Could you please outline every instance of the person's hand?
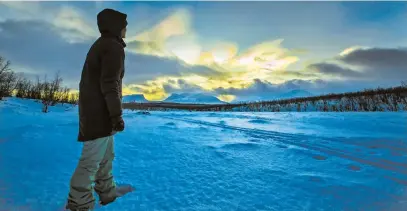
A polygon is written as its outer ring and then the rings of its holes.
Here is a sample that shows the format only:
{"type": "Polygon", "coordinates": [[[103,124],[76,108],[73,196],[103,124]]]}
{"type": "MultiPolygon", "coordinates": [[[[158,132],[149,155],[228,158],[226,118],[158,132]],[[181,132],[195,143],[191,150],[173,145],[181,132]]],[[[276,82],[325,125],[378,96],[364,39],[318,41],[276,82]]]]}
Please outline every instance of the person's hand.
{"type": "Polygon", "coordinates": [[[113,118],[112,119],[112,127],[113,131],[117,131],[120,132],[124,130],[125,125],[123,120],[121,116],[113,118]]]}

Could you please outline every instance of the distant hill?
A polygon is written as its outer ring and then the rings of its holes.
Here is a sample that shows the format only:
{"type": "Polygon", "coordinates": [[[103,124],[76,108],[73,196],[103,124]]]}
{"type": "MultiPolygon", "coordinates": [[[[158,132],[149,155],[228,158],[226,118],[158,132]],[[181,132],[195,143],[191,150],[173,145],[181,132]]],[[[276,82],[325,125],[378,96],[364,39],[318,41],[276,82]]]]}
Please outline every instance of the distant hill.
{"type": "Polygon", "coordinates": [[[180,103],[184,103],[201,104],[221,104],[226,103],[220,100],[216,97],[211,95],[199,93],[184,93],[176,94],[174,93],[162,102],[180,103]]]}
{"type": "MultiPolygon", "coordinates": [[[[216,97],[208,94],[200,93],[174,93],[162,102],[172,103],[195,104],[221,104],[226,103],[216,97]]],[[[251,99],[247,99],[243,101],[260,101],[265,100],[286,99],[302,97],[309,97],[314,95],[309,92],[304,90],[298,89],[289,91],[280,94],[276,94],[272,96],[264,97],[256,97],[251,99]]],[[[123,96],[123,103],[137,102],[138,103],[147,103],[152,102],[145,98],[143,94],[135,94],[131,95],[123,96]]]]}
{"type": "Polygon", "coordinates": [[[299,89],[295,89],[297,90],[292,90],[288,92],[280,94],[278,97],[275,98],[282,99],[289,99],[293,98],[308,97],[313,96],[313,94],[307,91],[299,89]]]}
{"type": "Polygon", "coordinates": [[[233,103],[244,102],[252,102],[265,101],[269,101],[281,99],[289,99],[303,97],[310,97],[315,95],[305,90],[299,89],[293,89],[293,90],[286,91],[288,90],[283,90],[263,96],[246,96],[242,98],[240,98],[233,102],[233,103]]]}
{"type": "Polygon", "coordinates": [[[138,103],[145,103],[149,102],[144,96],[143,94],[132,94],[134,95],[129,95],[123,96],[123,103],[137,102],[138,103]]]}

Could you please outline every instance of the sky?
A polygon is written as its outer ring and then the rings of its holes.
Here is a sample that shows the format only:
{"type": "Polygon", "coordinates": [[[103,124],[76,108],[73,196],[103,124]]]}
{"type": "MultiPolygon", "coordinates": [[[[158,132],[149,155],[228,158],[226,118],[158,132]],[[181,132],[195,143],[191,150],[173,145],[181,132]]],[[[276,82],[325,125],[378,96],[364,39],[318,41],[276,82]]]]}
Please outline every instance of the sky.
{"type": "Polygon", "coordinates": [[[361,90],[368,88],[398,86],[407,76],[407,2],[203,2],[96,2],[0,2],[0,55],[11,61],[13,70],[23,73],[28,77],[42,76],[46,73],[49,78],[59,71],[64,80],[64,84],[73,89],[78,89],[82,67],[89,48],[100,35],[96,23],[96,14],[105,8],[112,8],[127,14],[128,18],[126,55],[123,94],[144,94],[148,100],[162,100],[174,93],[207,93],[229,102],[245,100],[270,99],[280,94],[299,89],[315,94],[334,93],[361,90]]]}

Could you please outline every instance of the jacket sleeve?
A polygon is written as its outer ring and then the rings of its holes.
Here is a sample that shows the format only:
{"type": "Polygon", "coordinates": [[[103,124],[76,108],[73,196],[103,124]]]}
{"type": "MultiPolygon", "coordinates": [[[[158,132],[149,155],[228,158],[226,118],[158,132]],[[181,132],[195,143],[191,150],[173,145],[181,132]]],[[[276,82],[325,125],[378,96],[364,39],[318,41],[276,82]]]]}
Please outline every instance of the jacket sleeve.
{"type": "Polygon", "coordinates": [[[101,76],[100,80],[101,90],[106,102],[109,112],[111,118],[121,116],[122,114],[122,107],[120,94],[122,90],[118,90],[121,88],[120,82],[121,72],[123,68],[124,50],[119,46],[115,43],[111,43],[106,49],[102,56],[101,69],[101,76]]]}

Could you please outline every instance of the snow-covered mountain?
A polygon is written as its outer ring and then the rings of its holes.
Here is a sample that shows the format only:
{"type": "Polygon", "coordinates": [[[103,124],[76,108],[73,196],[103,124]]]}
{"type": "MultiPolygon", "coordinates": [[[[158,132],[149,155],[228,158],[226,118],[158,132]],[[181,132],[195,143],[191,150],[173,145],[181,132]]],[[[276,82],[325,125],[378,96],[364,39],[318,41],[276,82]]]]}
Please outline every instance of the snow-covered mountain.
{"type": "MultiPolygon", "coordinates": [[[[200,93],[174,93],[162,102],[181,103],[207,104],[220,104],[225,103],[216,97],[208,94],[200,93]]],[[[243,99],[238,100],[234,102],[241,101],[265,101],[279,99],[285,99],[301,97],[308,97],[314,95],[309,92],[304,90],[299,89],[295,89],[287,92],[280,93],[276,93],[271,95],[265,96],[248,96],[243,99]]],[[[140,103],[146,103],[150,101],[145,98],[143,94],[135,94],[131,95],[123,96],[123,103],[135,102],[140,103]]]]}
{"type": "Polygon", "coordinates": [[[128,103],[133,102],[142,103],[149,102],[144,96],[143,94],[132,94],[134,95],[129,95],[123,96],[123,103],[128,103]]]}
{"type": "Polygon", "coordinates": [[[166,99],[165,98],[164,102],[179,103],[187,103],[206,104],[214,104],[225,103],[217,98],[217,97],[211,95],[199,93],[182,93],[178,94],[174,93],[166,99]]]}
{"type": "Polygon", "coordinates": [[[313,94],[307,91],[299,89],[294,89],[296,90],[292,90],[288,92],[280,94],[277,98],[280,99],[287,99],[294,98],[305,97],[309,97],[313,95],[313,94]]]}

